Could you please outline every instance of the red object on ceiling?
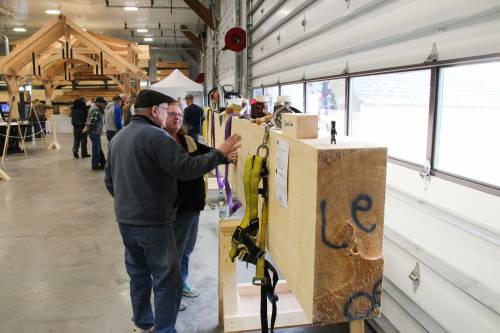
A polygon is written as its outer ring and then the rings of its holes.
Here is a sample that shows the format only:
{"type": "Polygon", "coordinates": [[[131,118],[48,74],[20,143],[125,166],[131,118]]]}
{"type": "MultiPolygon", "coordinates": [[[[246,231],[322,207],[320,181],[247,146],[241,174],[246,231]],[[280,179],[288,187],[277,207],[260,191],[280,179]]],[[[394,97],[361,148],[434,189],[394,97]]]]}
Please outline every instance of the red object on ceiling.
{"type": "Polygon", "coordinates": [[[226,32],[225,39],[225,43],[224,50],[228,49],[235,52],[241,52],[246,46],[246,32],[243,28],[235,27],[230,29],[226,32]]]}

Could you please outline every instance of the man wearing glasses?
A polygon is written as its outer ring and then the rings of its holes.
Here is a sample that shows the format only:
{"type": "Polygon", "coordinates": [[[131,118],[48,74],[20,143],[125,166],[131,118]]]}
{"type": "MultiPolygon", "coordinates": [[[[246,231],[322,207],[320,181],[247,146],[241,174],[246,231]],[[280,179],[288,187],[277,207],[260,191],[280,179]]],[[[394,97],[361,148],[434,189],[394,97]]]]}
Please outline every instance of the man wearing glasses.
{"type": "Polygon", "coordinates": [[[176,102],[173,98],[152,90],[142,90],[137,96],[135,104],[135,114],[131,119],[130,124],[116,134],[109,147],[108,161],[105,171],[105,183],[110,194],[114,197],[115,213],[125,248],[125,265],[130,278],[130,292],[133,311],[133,319],[137,332],[150,332],[165,333],[176,332],[175,325],[182,292],[182,284],[173,226],[176,216],[177,194],[177,179],[187,180],[199,177],[214,168],[239,147],[240,135],[234,135],[229,138],[216,149],[206,154],[191,158],[163,128],[169,111],[168,105],[176,102]],[[154,315],[150,303],[151,289],[154,293],[154,315]]]}

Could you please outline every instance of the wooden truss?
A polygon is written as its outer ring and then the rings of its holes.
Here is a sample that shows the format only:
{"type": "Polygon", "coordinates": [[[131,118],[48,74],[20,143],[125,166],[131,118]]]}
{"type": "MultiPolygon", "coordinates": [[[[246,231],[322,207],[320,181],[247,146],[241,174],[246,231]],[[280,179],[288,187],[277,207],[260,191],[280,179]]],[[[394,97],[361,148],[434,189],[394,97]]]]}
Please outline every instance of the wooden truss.
{"type": "MultiPolygon", "coordinates": [[[[86,31],[69,18],[59,14],[58,19],[42,28],[30,37],[18,43],[12,52],[0,60],[0,73],[7,84],[9,97],[9,101],[15,101],[20,85],[29,80],[42,82],[44,86],[46,104],[51,106],[54,89],[61,84],[68,84],[73,80],[111,80],[116,83],[125,94],[134,93],[140,88],[140,79],[147,79],[146,74],[138,67],[139,55],[144,49],[135,43],[86,31]]],[[[17,115],[16,110],[12,111],[17,115]]]]}

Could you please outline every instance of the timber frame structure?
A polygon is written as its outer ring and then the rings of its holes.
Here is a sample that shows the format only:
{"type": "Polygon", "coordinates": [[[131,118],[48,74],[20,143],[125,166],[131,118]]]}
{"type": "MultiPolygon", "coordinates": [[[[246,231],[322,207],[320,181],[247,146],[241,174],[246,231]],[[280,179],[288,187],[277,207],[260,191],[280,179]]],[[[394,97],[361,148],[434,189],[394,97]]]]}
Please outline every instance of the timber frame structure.
{"type": "Polygon", "coordinates": [[[54,92],[59,85],[65,84],[70,85],[72,80],[112,80],[125,94],[136,93],[139,89],[141,79],[147,79],[147,75],[137,66],[141,48],[135,43],[86,31],[72,20],[60,14],[57,20],[45,26],[28,38],[19,43],[10,54],[0,60],[0,73],[7,84],[9,101],[14,107],[10,111],[17,117],[16,98],[20,86],[27,81],[41,81],[44,87],[46,105],[51,105],[54,92]]]}

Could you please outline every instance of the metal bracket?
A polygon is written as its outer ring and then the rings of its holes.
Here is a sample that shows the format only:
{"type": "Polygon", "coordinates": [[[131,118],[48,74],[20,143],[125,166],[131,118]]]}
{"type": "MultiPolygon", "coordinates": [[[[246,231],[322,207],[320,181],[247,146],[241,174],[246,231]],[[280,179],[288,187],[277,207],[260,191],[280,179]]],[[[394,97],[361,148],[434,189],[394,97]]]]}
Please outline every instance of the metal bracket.
{"type": "Polygon", "coordinates": [[[344,69],[341,73],[342,75],[349,74],[350,72],[349,65],[347,61],[346,60],[346,64],[344,69]]]}
{"type": "Polygon", "coordinates": [[[277,37],[278,45],[280,45],[280,41],[281,37],[280,38],[280,33],[279,31],[277,37]]]}
{"type": "Polygon", "coordinates": [[[301,20],[301,24],[304,28],[304,32],[306,31],[307,19],[306,21],[306,16],[304,13],[304,17],[302,21],[301,20]]]}
{"type": "Polygon", "coordinates": [[[411,281],[412,279],[413,285],[413,292],[415,293],[419,287],[421,279],[420,278],[420,272],[419,263],[417,262],[414,268],[410,274],[408,276],[411,281]]]}
{"type": "Polygon", "coordinates": [[[430,184],[431,176],[431,164],[429,159],[427,159],[424,165],[419,173],[420,177],[423,179],[424,183],[424,189],[427,190],[430,184]]]}
{"type": "Polygon", "coordinates": [[[436,43],[433,43],[433,46],[431,52],[428,56],[424,62],[434,62],[438,61],[439,56],[436,43]]]}
{"type": "Polygon", "coordinates": [[[345,0],[346,4],[346,8],[349,9],[350,7],[350,0],[345,0]]]}

